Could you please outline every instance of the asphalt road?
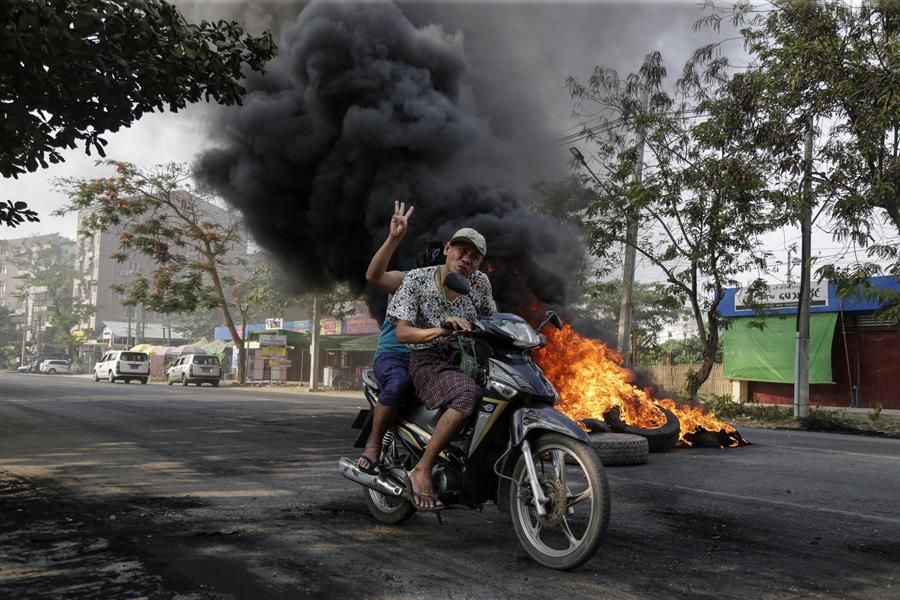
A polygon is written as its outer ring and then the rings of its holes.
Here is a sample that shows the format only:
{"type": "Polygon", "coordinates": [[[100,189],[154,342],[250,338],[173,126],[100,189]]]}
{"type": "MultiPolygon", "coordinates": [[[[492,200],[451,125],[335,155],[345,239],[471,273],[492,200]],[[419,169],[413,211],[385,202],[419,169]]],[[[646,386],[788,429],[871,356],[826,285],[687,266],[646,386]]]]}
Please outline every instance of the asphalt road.
{"type": "Polygon", "coordinates": [[[682,449],[652,455],[647,465],[607,469],[612,491],[612,516],[608,534],[597,556],[575,572],[555,572],[535,565],[519,546],[507,516],[488,505],[483,512],[446,511],[444,526],[431,515],[418,515],[401,527],[382,526],[368,515],[358,487],[336,474],[336,459],[349,454],[354,432],[347,426],[364,399],[245,390],[96,383],[83,378],[0,373],[0,598],[347,598],[780,598],[900,598],[900,440],[757,429],[741,431],[754,444],[739,449],[682,449]]]}

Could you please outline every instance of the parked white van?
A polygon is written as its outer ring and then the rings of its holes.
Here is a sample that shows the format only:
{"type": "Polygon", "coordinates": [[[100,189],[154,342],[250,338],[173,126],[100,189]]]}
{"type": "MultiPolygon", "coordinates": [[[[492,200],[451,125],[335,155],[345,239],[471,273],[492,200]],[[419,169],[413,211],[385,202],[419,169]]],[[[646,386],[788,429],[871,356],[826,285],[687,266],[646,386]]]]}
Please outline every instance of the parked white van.
{"type": "Polygon", "coordinates": [[[142,352],[118,351],[108,351],[94,366],[93,375],[94,381],[105,379],[112,383],[119,379],[124,380],[127,384],[132,380],[139,380],[142,384],[146,384],[148,380],[150,367],[148,354],[142,352]]]}
{"type": "Polygon", "coordinates": [[[214,387],[218,387],[221,376],[221,366],[218,357],[214,355],[187,355],[179,358],[167,369],[167,381],[170,386],[179,381],[183,386],[193,383],[199,386],[205,382],[209,383],[214,387]]]}

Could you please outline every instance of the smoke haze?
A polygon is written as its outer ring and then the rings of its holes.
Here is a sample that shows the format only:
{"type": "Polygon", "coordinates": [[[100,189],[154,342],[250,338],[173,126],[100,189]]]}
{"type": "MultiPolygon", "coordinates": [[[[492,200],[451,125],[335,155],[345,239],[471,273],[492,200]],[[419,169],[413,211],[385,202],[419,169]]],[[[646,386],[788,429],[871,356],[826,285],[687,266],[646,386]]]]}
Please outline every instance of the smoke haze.
{"type": "Polygon", "coordinates": [[[564,303],[563,274],[573,271],[583,256],[572,235],[547,218],[524,209],[510,188],[482,178],[503,170],[509,147],[492,132],[489,123],[461,108],[465,59],[462,36],[435,25],[416,27],[390,2],[312,2],[282,34],[280,57],[265,76],[250,78],[244,105],[223,113],[223,145],[202,155],[198,163],[200,177],[242,213],[256,242],[276,257],[300,288],[322,288],[334,282],[347,282],[359,289],[370,256],[383,241],[395,198],[417,207],[397,264],[409,266],[427,238],[448,239],[459,226],[472,226],[486,235],[496,297],[509,310],[522,301],[511,294],[528,288],[543,302],[564,303]]]}

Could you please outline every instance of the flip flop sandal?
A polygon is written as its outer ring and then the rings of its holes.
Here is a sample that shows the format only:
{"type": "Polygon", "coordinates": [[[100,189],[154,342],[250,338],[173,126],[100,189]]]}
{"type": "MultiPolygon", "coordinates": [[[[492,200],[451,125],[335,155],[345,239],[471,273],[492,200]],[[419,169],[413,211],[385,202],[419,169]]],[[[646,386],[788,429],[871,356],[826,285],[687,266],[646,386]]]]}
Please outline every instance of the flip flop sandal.
{"type": "Polygon", "coordinates": [[[378,464],[365,454],[361,454],[357,462],[357,468],[362,472],[372,476],[380,475],[380,471],[378,468],[378,464]]]}
{"type": "Polygon", "coordinates": [[[445,507],[441,501],[432,494],[428,493],[411,492],[412,501],[417,511],[432,512],[443,510],[445,507]],[[434,503],[434,505],[429,507],[423,506],[420,503],[423,498],[431,499],[434,503]]]}
{"type": "Polygon", "coordinates": [[[443,510],[446,506],[432,493],[417,492],[413,490],[411,479],[408,472],[406,474],[406,484],[407,498],[418,511],[426,511],[430,512],[443,510]],[[424,498],[431,499],[434,503],[434,505],[430,507],[421,505],[424,498]]]}

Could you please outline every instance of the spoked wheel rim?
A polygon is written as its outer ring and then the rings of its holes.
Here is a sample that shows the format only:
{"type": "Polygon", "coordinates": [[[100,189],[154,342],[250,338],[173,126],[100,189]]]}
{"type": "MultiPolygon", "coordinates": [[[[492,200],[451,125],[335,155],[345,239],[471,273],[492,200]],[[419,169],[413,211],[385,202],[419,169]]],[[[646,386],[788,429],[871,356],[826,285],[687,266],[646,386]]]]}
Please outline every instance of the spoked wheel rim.
{"type": "MultiPolygon", "coordinates": [[[[409,503],[405,498],[386,495],[370,488],[365,488],[372,502],[378,509],[386,513],[393,513],[405,509],[409,503]]],[[[397,469],[393,469],[392,474],[396,475],[397,469]]]]}
{"type": "Polygon", "coordinates": [[[563,558],[579,551],[584,545],[593,543],[591,532],[596,516],[595,504],[600,490],[595,490],[587,471],[588,466],[571,450],[560,445],[546,447],[540,454],[535,456],[535,467],[544,493],[549,501],[546,506],[547,514],[541,518],[538,514],[526,471],[520,477],[517,496],[515,500],[517,507],[516,515],[524,535],[535,549],[548,557],[563,558]]]}

